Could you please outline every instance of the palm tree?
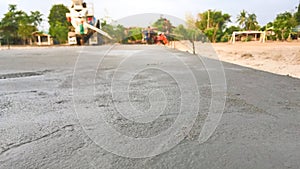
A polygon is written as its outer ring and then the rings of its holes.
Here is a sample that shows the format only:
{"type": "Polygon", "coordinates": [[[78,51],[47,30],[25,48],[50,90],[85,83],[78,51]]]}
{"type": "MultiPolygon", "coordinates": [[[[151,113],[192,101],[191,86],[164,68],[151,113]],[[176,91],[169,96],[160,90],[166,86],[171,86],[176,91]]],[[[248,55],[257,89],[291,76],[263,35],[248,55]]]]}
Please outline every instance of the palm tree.
{"type": "Polygon", "coordinates": [[[245,10],[244,10],[242,10],[239,15],[238,14],[237,21],[238,23],[241,27],[242,28],[246,29],[247,13],[245,10]]]}
{"type": "Polygon", "coordinates": [[[31,15],[29,16],[31,21],[34,25],[35,26],[36,26],[40,25],[43,20],[42,18],[43,14],[42,14],[38,11],[31,11],[31,15]]]}
{"type": "Polygon", "coordinates": [[[257,29],[258,21],[257,23],[257,18],[256,14],[248,14],[248,16],[246,22],[246,30],[255,30],[257,29]]]}

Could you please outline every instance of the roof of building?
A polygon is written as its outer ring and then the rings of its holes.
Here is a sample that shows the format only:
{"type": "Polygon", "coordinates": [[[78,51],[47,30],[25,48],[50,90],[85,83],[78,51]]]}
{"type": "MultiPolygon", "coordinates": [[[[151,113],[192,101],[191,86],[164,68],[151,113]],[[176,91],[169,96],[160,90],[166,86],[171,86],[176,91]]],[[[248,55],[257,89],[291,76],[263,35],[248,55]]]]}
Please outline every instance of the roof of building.
{"type": "Polygon", "coordinates": [[[46,33],[42,32],[35,31],[37,32],[33,32],[32,35],[34,36],[38,36],[36,35],[41,36],[52,36],[46,33]]]}

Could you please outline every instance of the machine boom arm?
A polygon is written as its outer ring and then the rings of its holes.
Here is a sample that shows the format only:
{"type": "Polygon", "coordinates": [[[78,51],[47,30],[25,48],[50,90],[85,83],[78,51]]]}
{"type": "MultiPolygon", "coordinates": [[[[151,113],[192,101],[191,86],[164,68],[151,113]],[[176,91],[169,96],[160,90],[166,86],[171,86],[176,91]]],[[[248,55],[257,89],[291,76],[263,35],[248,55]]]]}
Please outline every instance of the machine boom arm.
{"type": "Polygon", "coordinates": [[[85,26],[103,35],[104,36],[105,36],[110,39],[112,39],[112,37],[107,33],[103,31],[102,30],[95,27],[87,23],[84,23],[84,27],[85,26]]]}

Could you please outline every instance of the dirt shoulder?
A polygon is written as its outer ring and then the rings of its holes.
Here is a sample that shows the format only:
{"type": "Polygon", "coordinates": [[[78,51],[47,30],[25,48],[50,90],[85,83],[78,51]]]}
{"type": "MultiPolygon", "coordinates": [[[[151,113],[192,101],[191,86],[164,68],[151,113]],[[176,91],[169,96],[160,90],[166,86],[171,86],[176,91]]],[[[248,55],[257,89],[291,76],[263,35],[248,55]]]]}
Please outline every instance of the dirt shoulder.
{"type": "MultiPolygon", "coordinates": [[[[256,69],[278,74],[283,75],[288,75],[294,77],[300,78],[300,42],[269,42],[265,43],[253,42],[247,42],[243,43],[234,43],[236,44],[223,43],[209,44],[209,46],[213,48],[220,60],[256,69]]],[[[179,50],[184,51],[192,52],[190,42],[183,41],[170,45],[170,46],[174,47],[179,50]]],[[[195,46],[203,45],[203,43],[200,43],[195,46]]],[[[200,54],[201,53],[206,51],[201,50],[200,54]]],[[[209,49],[211,53],[212,50],[209,49]]]]}

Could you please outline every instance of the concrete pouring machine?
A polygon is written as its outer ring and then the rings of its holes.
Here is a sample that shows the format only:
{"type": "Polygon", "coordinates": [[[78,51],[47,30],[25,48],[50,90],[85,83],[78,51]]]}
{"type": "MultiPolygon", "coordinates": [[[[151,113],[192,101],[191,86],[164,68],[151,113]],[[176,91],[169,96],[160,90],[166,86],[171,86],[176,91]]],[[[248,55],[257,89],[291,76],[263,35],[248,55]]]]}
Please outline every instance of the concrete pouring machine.
{"type": "Polygon", "coordinates": [[[68,43],[71,45],[75,45],[80,44],[82,45],[87,42],[91,45],[98,44],[98,33],[110,39],[112,39],[108,34],[100,29],[100,21],[95,19],[94,14],[94,9],[92,4],[88,4],[84,2],[82,1],[84,0],[72,0],[72,4],[69,8],[70,13],[66,13],[67,20],[71,23],[74,28],[74,29],[69,32],[68,33],[68,43]]]}

